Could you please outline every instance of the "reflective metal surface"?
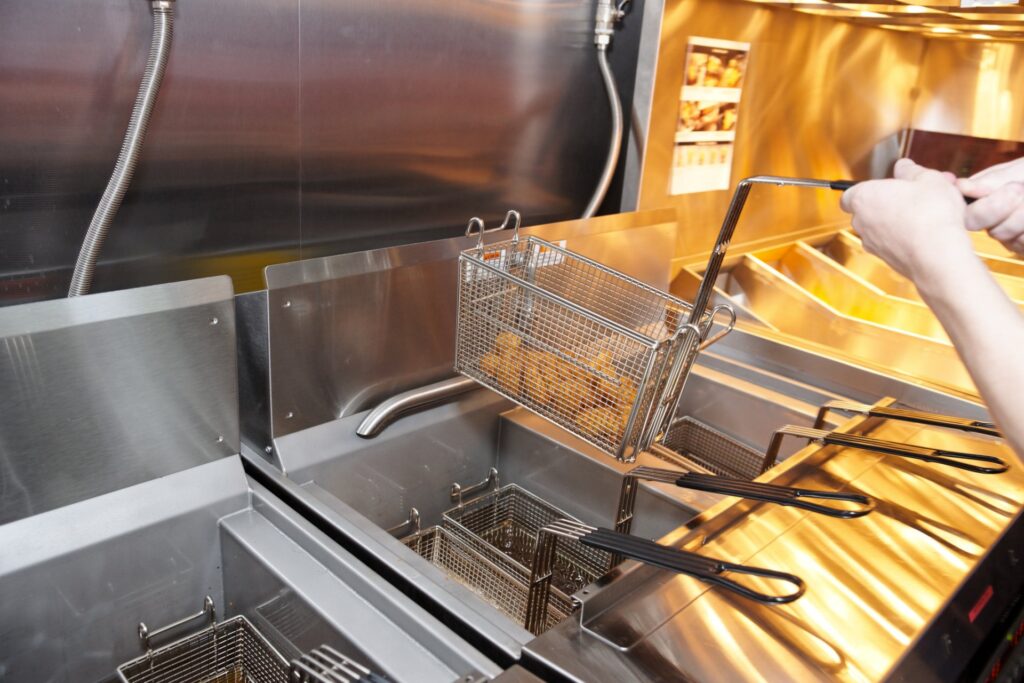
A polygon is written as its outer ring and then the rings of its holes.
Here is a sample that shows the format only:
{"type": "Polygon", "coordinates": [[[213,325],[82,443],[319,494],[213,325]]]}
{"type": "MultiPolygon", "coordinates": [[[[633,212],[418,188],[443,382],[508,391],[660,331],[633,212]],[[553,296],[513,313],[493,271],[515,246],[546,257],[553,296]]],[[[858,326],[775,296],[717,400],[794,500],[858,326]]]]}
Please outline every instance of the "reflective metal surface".
{"type": "Polygon", "coordinates": [[[137,629],[140,620],[157,625],[174,621],[197,606],[208,593],[218,605],[224,602],[217,520],[248,505],[245,477],[236,457],[220,460],[0,526],[0,593],[4,598],[0,616],[0,667],[5,681],[107,681],[118,664],[142,654],[137,629]]]}
{"type": "Polygon", "coordinates": [[[230,279],[221,277],[0,309],[0,495],[0,525],[12,521],[166,475],[237,453],[239,445],[233,300],[230,279]]]}
{"type": "MultiPolygon", "coordinates": [[[[266,264],[459,234],[467,215],[498,216],[512,201],[532,223],[577,217],[594,189],[607,148],[609,115],[593,42],[594,1],[381,0],[371,3],[342,3],[325,0],[194,0],[176,5],[175,43],[138,170],[100,259],[94,291],[228,273],[240,292],[262,287],[261,270],[266,264]]],[[[66,289],[70,268],[117,153],[146,58],[151,21],[149,3],[95,0],[83,6],[67,0],[40,0],[0,5],[0,106],[5,124],[0,131],[0,253],[0,304],[60,296],[66,289]]],[[[623,100],[630,103],[644,0],[634,0],[609,54],[623,100]]],[[[608,207],[618,206],[615,186],[608,207]]]]}
{"type": "Polygon", "coordinates": [[[1024,99],[1015,86],[1024,58],[1024,46],[1018,43],[979,41],[955,41],[929,40],[923,59],[917,88],[919,93],[914,109],[914,127],[925,130],[1008,140],[1020,140],[1024,131],[1024,99]]]}
{"type": "Polygon", "coordinates": [[[379,434],[388,424],[396,419],[403,413],[448,400],[466,392],[477,389],[479,385],[469,378],[457,377],[398,394],[384,401],[368,413],[356,431],[359,436],[366,438],[372,438],[379,434]]]}
{"type": "MultiPolygon", "coordinates": [[[[838,263],[891,295],[909,299],[921,299],[912,281],[903,277],[890,268],[880,259],[866,252],[861,241],[852,232],[842,231],[822,247],[822,251],[838,263]]],[[[1024,303],[1024,262],[1002,258],[982,255],[983,259],[992,271],[993,277],[1009,297],[1020,304],[1024,303]]]]}
{"type": "Polygon", "coordinates": [[[464,677],[495,676],[500,669],[444,626],[312,526],[300,514],[258,484],[252,482],[253,506],[221,521],[223,533],[225,595],[236,612],[248,615],[254,623],[287,645],[283,648],[304,651],[325,643],[397,683],[450,682],[464,677]]]}
{"type": "MultiPolygon", "coordinates": [[[[909,124],[911,105],[908,95],[914,87],[925,39],[919,36],[860,27],[832,19],[761,4],[740,3],[729,0],[669,0],[665,3],[647,145],[639,183],[639,209],[675,206],[681,219],[676,255],[708,251],[729,202],[729,192],[706,192],[672,197],[668,193],[688,37],[705,36],[752,43],[738,119],[732,182],[760,173],[823,178],[864,178],[884,174],[899,152],[891,137],[909,124]]],[[[752,234],[764,237],[844,219],[834,195],[794,189],[771,191],[771,201],[757,200],[769,190],[756,190],[736,237],[744,241],[752,234]]]]}
{"type": "MultiPolygon", "coordinates": [[[[44,681],[95,682],[110,680],[117,665],[143,654],[137,629],[140,620],[156,626],[177,620],[207,594],[214,598],[220,619],[244,614],[287,657],[326,642],[361,662],[379,667],[394,681],[448,683],[460,677],[496,676],[500,669],[336,545],[285,504],[245,477],[238,458],[227,458],[46,513],[0,526],[0,592],[4,597],[0,649],[0,673],[11,683],[44,681]]],[[[166,643],[166,638],[157,636],[154,647],[166,643]]]]}
{"type": "MultiPolygon", "coordinates": [[[[785,251],[775,264],[778,270],[811,294],[848,316],[877,323],[941,341],[948,341],[948,337],[934,314],[920,300],[909,300],[892,296],[850,271],[846,270],[809,245],[798,242],[785,251]]],[[[768,261],[768,255],[761,255],[762,260],[768,261]]]]}
{"type": "MultiPolygon", "coordinates": [[[[446,378],[453,374],[458,253],[474,243],[465,237],[413,245],[309,260],[268,268],[267,323],[268,360],[269,396],[259,398],[255,405],[270,407],[270,438],[274,438],[358,412],[396,393],[446,378]]],[[[675,223],[663,223],[673,212],[655,211],[551,224],[528,229],[526,233],[552,240],[567,240],[569,248],[656,286],[667,288],[669,264],[664,255],[670,251],[675,232],[675,223]]],[[[256,350],[248,357],[257,360],[263,341],[242,341],[256,350]]],[[[248,322],[242,328],[244,334],[251,332],[248,322]]],[[[262,449],[273,444],[267,442],[255,445],[262,449]]],[[[259,303],[252,309],[262,315],[259,303]]]]}
{"type": "MultiPolygon", "coordinates": [[[[851,317],[830,306],[795,282],[756,257],[748,255],[727,274],[726,292],[741,305],[748,307],[780,331],[799,339],[805,339],[829,347],[848,358],[863,359],[874,365],[914,377],[922,378],[935,385],[969,393],[975,392],[971,379],[951,343],[925,337],[878,323],[851,317]]],[[[864,303],[870,307],[873,300],[864,303]]]]}
{"type": "MultiPolygon", "coordinates": [[[[733,501],[720,504],[660,541],[712,556],[795,571],[807,582],[807,594],[788,606],[763,607],[702,585],[697,581],[627,564],[617,581],[597,585],[585,596],[581,622],[566,623],[527,646],[528,653],[545,661],[574,680],[857,680],[936,681],[956,678],[1005,603],[1020,590],[1024,575],[1007,569],[1024,549],[1024,536],[1019,525],[1024,495],[1024,473],[1018,465],[1004,475],[982,475],[904,461],[897,458],[829,447],[805,450],[763,479],[776,484],[861,492],[877,498],[878,509],[859,520],[839,520],[777,507],[733,501]],[[990,587],[995,597],[983,599],[990,587]]],[[[1017,463],[1006,447],[987,439],[939,429],[873,420],[849,424],[848,429],[882,438],[1003,455],[1017,463]]]]}

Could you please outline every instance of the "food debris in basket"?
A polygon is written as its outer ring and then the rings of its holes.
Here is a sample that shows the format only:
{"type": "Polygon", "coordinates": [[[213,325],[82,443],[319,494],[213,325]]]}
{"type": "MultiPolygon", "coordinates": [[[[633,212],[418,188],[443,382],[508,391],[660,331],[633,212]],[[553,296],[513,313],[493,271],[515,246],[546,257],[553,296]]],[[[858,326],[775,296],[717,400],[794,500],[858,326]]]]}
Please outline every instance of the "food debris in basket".
{"type": "Polygon", "coordinates": [[[551,408],[573,420],[578,428],[588,435],[614,442],[622,438],[638,393],[636,383],[616,371],[612,352],[602,350],[575,358],[579,365],[551,352],[533,348],[515,333],[506,331],[496,335],[492,351],[480,357],[478,364],[480,372],[494,380],[498,386],[510,395],[525,397],[539,406],[551,408]]]}

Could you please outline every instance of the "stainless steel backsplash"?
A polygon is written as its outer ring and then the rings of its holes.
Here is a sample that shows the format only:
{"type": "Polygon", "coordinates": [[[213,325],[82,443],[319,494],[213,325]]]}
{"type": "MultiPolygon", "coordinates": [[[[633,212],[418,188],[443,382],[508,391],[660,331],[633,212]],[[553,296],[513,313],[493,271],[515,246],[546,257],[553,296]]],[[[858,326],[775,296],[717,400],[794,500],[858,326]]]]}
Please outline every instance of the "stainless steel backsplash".
{"type": "MultiPolygon", "coordinates": [[[[172,54],[137,173],[101,256],[94,291],[225,273],[232,274],[237,291],[261,288],[262,267],[270,263],[457,235],[472,214],[494,219],[514,206],[531,225],[577,216],[588,200],[606,155],[609,117],[592,41],[594,0],[374,0],[368,3],[321,0],[178,0],[172,54]]],[[[13,0],[0,3],[0,305],[64,295],[81,239],[116,158],[147,54],[151,27],[149,3],[142,0],[13,0]]],[[[616,37],[612,57],[626,101],[630,100],[643,5],[637,4],[616,37]]]]}

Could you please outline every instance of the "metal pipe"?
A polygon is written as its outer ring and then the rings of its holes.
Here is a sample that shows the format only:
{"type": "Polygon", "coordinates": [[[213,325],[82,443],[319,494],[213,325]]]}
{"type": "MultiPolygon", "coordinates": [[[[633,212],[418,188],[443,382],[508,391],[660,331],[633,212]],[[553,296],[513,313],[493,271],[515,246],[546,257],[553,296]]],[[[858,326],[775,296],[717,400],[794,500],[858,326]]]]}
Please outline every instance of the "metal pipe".
{"type": "Polygon", "coordinates": [[[603,171],[597,186],[581,218],[589,218],[593,216],[605,199],[618,163],[623,133],[623,118],[621,102],[618,94],[616,82],[607,59],[607,45],[599,44],[597,48],[598,61],[606,91],[612,120],[609,148],[603,171]]]}
{"type": "Polygon", "coordinates": [[[402,413],[446,400],[481,386],[474,380],[460,376],[398,394],[384,401],[370,412],[357,428],[356,434],[364,438],[372,438],[380,434],[384,428],[402,413]]]}
{"type": "Polygon", "coordinates": [[[754,184],[766,184],[780,186],[793,186],[830,189],[840,189],[833,186],[843,182],[811,179],[770,176],[754,176],[743,180],[738,184],[717,238],[715,246],[703,275],[701,284],[695,297],[688,322],[699,326],[704,315],[728,248],[733,236],[745,203],[754,184]]]}
{"type": "Polygon", "coordinates": [[[153,14],[153,33],[149,56],[115,168],[93,216],[75,265],[68,296],[73,297],[87,294],[90,289],[99,252],[132,179],[142,146],[149,121],[166,67],[172,42],[174,0],[155,0],[151,3],[153,14]]]}

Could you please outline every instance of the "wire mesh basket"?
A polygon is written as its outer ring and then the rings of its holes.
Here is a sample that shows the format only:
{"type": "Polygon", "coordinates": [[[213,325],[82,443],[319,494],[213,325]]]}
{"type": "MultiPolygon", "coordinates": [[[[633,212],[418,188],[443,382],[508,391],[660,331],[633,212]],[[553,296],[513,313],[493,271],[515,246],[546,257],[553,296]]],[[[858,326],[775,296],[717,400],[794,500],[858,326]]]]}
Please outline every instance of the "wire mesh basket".
{"type": "MultiPolygon", "coordinates": [[[[444,525],[476,547],[483,546],[483,552],[492,553],[497,550],[503,557],[498,560],[515,568],[512,570],[529,577],[532,572],[539,530],[561,519],[578,520],[556,507],[512,483],[444,513],[444,525]]],[[[559,601],[568,601],[568,597],[604,574],[609,568],[610,554],[575,543],[561,543],[552,564],[552,585],[559,601]]]]}
{"type": "Polygon", "coordinates": [[[500,242],[484,247],[480,222],[481,239],[477,247],[461,253],[455,369],[573,433],[620,460],[632,462],[639,451],[647,448],[668,424],[693,361],[717,311],[702,319],[700,328],[689,323],[690,304],[557,245],[533,237],[500,242]]]}
{"type": "Polygon", "coordinates": [[[119,667],[120,680],[126,683],[287,683],[289,679],[289,667],[286,661],[244,617],[239,616],[206,628],[201,631],[154,650],[119,667]]]}
{"type": "MultiPolygon", "coordinates": [[[[487,551],[482,545],[468,542],[461,536],[443,527],[433,526],[403,540],[404,544],[425,559],[445,571],[448,576],[473,591],[483,599],[517,623],[525,625],[528,611],[530,594],[530,572],[510,562],[496,550],[487,551]]],[[[547,607],[547,621],[542,630],[546,630],[565,619],[574,610],[571,601],[565,595],[556,595],[549,599],[547,607]]]]}
{"type": "Polygon", "coordinates": [[[743,479],[753,480],[774,465],[774,459],[691,417],[684,417],[674,421],[661,442],[665,447],[684,456],[717,475],[743,479]]]}

